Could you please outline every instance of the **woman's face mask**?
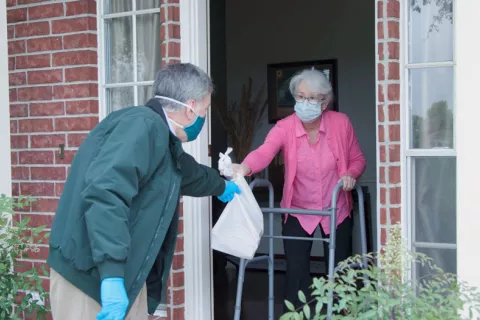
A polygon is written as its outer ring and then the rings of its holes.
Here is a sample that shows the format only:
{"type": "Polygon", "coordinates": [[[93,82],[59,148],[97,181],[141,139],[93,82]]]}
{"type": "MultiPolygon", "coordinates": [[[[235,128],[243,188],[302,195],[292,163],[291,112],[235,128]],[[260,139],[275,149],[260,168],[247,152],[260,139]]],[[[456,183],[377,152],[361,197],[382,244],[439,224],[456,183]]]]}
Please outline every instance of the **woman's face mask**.
{"type": "Polygon", "coordinates": [[[315,103],[310,102],[307,98],[305,100],[301,102],[297,101],[295,105],[294,110],[296,114],[301,121],[305,123],[310,123],[314,121],[321,116],[322,112],[322,105],[324,101],[319,101],[315,103]]]}
{"type": "Polygon", "coordinates": [[[177,100],[162,96],[156,96],[156,98],[159,98],[171,101],[184,106],[189,109],[193,111],[196,115],[196,117],[194,121],[190,124],[186,126],[184,126],[171,119],[167,117],[168,121],[172,122],[174,124],[183,129],[187,137],[187,141],[192,141],[196,139],[200,133],[204,125],[206,118],[207,117],[200,117],[196,111],[190,106],[177,100]]]}

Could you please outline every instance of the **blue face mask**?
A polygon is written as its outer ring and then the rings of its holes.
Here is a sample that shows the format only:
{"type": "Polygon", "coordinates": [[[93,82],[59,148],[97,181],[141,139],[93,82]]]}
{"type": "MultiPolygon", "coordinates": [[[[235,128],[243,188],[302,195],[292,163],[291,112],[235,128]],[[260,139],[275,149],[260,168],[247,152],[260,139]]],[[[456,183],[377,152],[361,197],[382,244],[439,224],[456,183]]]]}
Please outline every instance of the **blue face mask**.
{"type": "Polygon", "coordinates": [[[200,133],[204,125],[206,118],[207,117],[201,117],[197,115],[195,121],[191,124],[187,126],[183,127],[184,130],[187,136],[187,141],[192,141],[196,139],[200,133]]]}
{"type": "Polygon", "coordinates": [[[156,96],[156,98],[159,98],[171,101],[176,103],[182,105],[191,110],[196,114],[196,118],[195,119],[190,125],[184,126],[171,119],[167,118],[168,120],[178,126],[184,130],[186,135],[187,135],[187,141],[192,141],[196,139],[200,133],[204,125],[206,118],[207,117],[200,117],[195,111],[192,107],[187,104],[181,102],[167,97],[161,96],[156,96]]]}
{"type": "Polygon", "coordinates": [[[302,122],[306,123],[310,123],[317,119],[317,118],[321,116],[322,112],[321,105],[322,107],[322,102],[314,103],[310,103],[310,102],[306,100],[302,102],[296,102],[294,109],[295,112],[298,117],[302,122]]]}

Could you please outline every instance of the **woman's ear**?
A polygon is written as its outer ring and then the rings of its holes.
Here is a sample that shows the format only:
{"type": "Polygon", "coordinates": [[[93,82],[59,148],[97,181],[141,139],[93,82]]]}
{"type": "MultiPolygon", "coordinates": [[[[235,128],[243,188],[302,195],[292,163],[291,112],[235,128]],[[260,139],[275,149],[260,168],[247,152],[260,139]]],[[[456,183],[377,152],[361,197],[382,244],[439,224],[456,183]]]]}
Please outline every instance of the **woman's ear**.
{"type": "Polygon", "coordinates": [[[325,111],[331,103],[333,101],[333,97],[330,95],[325,101],[323,105],[322,106],[322,111],[325,111]]]}

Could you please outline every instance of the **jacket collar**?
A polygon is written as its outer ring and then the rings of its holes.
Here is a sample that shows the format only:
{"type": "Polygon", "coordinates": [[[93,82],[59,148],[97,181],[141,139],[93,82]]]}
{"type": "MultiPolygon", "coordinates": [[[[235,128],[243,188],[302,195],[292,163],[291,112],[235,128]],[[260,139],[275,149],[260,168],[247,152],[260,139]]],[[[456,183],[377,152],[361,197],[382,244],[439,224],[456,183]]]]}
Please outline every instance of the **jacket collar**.
{"type": "MultiPolygon", "coordinates": [[[[160,102],[156,99],[151,99],[145,103],[145,106],[149,107],[161,117],[169,129],[169,141],[170,149],[176,159],[179,159],[183,154],[183,149],[181,146],[182,142],[173,134],[170,128],[169,122],[167,120],[165,112],[160,102]]],[[[179,160],[176,165],[179,170],[181,167],[179,160]]]]}
{"type": "Polygon", "coordinates": [[[163,108],[160,102],[156,99],[151,99],[147,101],[145,105],[149,107],[158,114],[160,115],[163,120],[167,123],[167,121],[165,113],[163,108]]]}
{"type": "Polygon", "coordinates": [[[160,115],[167,125],[168,126],[171,133],[176,136],[174,127],[172,125],[170,121],[168,121],[166,113],[160,102],[156,99],[150,99],[145,105],[149,107],[158,114],[160,115]]]}

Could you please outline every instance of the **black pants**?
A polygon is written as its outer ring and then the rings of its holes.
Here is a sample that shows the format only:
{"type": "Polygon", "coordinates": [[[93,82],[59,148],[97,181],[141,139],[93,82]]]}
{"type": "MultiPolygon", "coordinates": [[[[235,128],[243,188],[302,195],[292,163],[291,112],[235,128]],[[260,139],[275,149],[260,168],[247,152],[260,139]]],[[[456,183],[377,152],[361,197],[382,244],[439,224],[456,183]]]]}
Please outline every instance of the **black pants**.
{"type": "MultiPolygon", "coordinates": [[[[309,300],[311,289],[309,288],[313,283],[310,271],[310,258],[313,241],[299,240],[283,240],[285,256],[286,256],[286,274],[285,299],[291,302],[297,308],[302,305],[298,298],[298,291],[302,291],[309,300]]],[[[352,254],[352,235],[353,223],[352,218],[347,218],[336,228],[336,238],[335,265],[351,256],[352,254]]],[[[313,237],[313,235],[309,235],[302,227],[296,217],[289,216],[286,222],[283,226],[282,236],[307,237],[313,237]]],[[[326,272],[328,272],[329,254],[328,243],[324,243],[324,249],[326,272]]],[[[323,238],[327,237],[321,228],[320,228],[323,238]]]]}

